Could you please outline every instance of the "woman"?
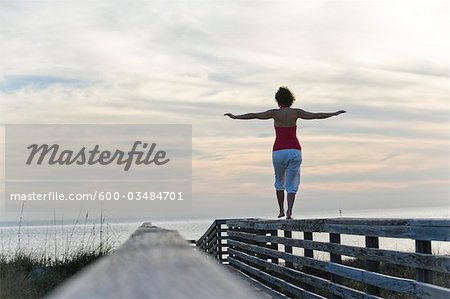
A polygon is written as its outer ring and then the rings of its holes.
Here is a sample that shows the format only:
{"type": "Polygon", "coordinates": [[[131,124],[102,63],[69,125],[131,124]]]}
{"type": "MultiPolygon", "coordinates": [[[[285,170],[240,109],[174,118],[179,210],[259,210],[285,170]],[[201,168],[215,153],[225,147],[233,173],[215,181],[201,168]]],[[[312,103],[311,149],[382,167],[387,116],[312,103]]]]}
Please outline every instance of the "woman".
{"type": "Polygon", "coordinates": [[[296,98],[287,87],[280,87],[275,96],[275,101],[278,103],[279,109],[271,109],[264,112],[256,113],[250,113],[239,115],[234,115],[230,113],[223,114],[233,119],[274,119],[274,125],[276,134],[276,138],[273,146],[272,159],[275,175],[275,184],[276,194],[279,206],[279,213],[278,218],[285,217],[284,206],[284,190],[286,190],[288,207],[286,213],[286,219],[292,219],[292,210],[296,194],[300,181],[300,165],[302,161],[302,153],[300,144],[296,136],[296,122],[298,118],[307,120],[316,119],[323,119],[338,115],[347,112],[343,110],[331,113],[314,113],[291,107],[296,98]]]}

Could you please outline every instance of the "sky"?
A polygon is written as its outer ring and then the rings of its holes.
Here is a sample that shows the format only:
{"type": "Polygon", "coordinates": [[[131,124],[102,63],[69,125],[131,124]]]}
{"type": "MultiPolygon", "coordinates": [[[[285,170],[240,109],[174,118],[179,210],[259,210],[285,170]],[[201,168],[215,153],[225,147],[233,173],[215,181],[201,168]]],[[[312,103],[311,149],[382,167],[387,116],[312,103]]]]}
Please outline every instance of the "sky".
{"type": "MultiPolygon", "coordinates": [[[[382,211],[389,208],[438,207],[449,210],[449,28],[449,5],[447,1],[129,1],[3,1],[0,5],[0,143],[4,143],[4,124],[192,124],[192,176],[193,208],[184,216],[188,218],[209,218],[269,215],[277,213],[271,152],[274,136],[273,122],[269,120],[232,120],[222,115],[227,112],[239,114],[277,108],[273,97],[279,86],[288,86],[297,97],[293,107],[315,112],[331,112],[343,109],[348,113],[325,120],[298,120],[298,135],[303,151],[301,184],[294,210],[294,217],[312,211],[373,209],[382,211]]],[[[18,220],[19,212],[0,211],[0,219],[18,220]]],[[[0,158],[0,166],[4,169],[4,158],[0,158]]],[[[35,217],[54,217],[52,213],[35,217]]]]}

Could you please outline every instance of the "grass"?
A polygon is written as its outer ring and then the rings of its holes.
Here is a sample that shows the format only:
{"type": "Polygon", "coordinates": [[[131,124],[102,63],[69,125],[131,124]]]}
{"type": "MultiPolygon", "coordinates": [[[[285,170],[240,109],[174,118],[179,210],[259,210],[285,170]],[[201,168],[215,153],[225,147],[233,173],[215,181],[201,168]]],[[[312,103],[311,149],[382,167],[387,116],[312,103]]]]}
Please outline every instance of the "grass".
{"type": "Polygon", "coordinates": [[[42,246],[41,250],[35,251],[28,249],[20,248],[21,240],[22,212],[21,214],[18,232],[18,240],[17,247],[13,254],[8,254],[5,252],[0,253],[0,299],[13,298],[42,298],[68,278],[72,276],[80,270],[94,261],[101,257],[111,253],[114,247],[108,232],[109,225],[105,223],[105,219],[101,214],[100,219],[100,225],[96,227],[94,222],[92,229],[87,229],[88,217],[88,213],[86,215],[82,229],[82,240],[75,245],[73,238],[75,229],[79,228],[79,216],[71,230],[58,241],[56,236],[57,226],[55,219],[54,226],[55,234],[48,233],[42,246]],[[103,230],[106,226],[106,237],[103,230]],[[51,242],[54,248],[49,247],[51,242]]]}
{"type": "Polygon", "coordinates": [[[99,258],[110,253],[113,248],[103,245],[102,249],[98,248],[90,251],[80,251],[74,252],[62,259],[53,259],[42,256],[38,256],[28,253],[19,252],[12,257],[0,256],[0,298],[40,298],[44,296],[65,280],[73,275],[87,265],[99,258]]]}

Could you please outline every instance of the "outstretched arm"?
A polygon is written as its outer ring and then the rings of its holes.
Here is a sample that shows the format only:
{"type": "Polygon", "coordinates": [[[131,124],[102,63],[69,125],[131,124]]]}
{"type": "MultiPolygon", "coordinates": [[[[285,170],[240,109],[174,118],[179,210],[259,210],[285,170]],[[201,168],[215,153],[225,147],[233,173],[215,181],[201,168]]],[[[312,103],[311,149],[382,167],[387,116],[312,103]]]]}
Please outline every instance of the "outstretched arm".
{"type": "Polygon", "coordinates": [[[297,109],[298,111],[298,116],[299,118],[308,120],[313,119],[323,119],[338,115],[344,113],[346,113],[346,111],[342,110],[335,112],[329,113],[325,113],[321,112],[317,113],[309,112],[301,109],[297,109]]]}
{"type": "Polygon", "coordinates": [[[264,112],[254,113],[248,113],[240,115],[236,115],[229,113],[225,113],[224,116],[228,116],[233,119],[268,119],[273,118],[277,109],[272,109],[264,112]]]}

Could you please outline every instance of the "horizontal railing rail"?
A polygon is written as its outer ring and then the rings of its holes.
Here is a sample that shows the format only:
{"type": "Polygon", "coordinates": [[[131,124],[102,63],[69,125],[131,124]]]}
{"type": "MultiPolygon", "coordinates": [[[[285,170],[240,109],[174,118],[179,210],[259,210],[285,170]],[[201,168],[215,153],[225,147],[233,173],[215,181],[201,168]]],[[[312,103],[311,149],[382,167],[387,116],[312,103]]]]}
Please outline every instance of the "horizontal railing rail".
{"type": "Polygon", "coordinates": [[[220,227],[216,221],[197,242],[198,246],[216,256],[222,263],[226,263],[266,285],[292,298],[376,298],[393,296],[402,294],[419,298],[450,298],[450,256],[432,253],[432,242],[450,242],[450,220],[418,219],[357,219],[339,218],[330,219],[278,220],[244,219],[220,220],[220,227]],[[380,248],[380,239],[412,240],[416,252],[411,252],[380,248]],[[364,246],[340,243],[343,236],[353,238],[364,236],[364,246]],[[409,277],[401,272],[395,273],[388,271],[388,267],[400,267],[415,272],[415,277],[409,277]],[[433,273],[447,279],[447,284],[443,286],[433,282],[433,273]],[[222,252],[225,243],[227,255],[217,255],[218,251],[222,252]],[[328,235],[328,241],[323,240],[323,234],[328,235]],[[220,240],[226,236],[226,243],[220,240]]]}
{"type": "Polygon", "coordinates": [[[224,260],[224,253],[227,246],[223,241],[227,238],[221,234],[227,229],[222,229],[222,225],[226,224],[226,220],[221,220],[219,219],[214,221],[204,234],[196,241],[196,246],[208,254],[214,256],[221,264],[224,260]]]}
{"type": "Polygon", "coordinates": [[[149,223],[144,223],[126,242],[111,254],[101,258],[78,273],[46,297],[51,299],[72,298],[157,298],[190,298],[194,299],[205,298],[243,298],[258,298],[258,294],[254,292],[238,279],[230,273],[216,264],[203,258],[203,254],[193,250],[177,231],[167,230],[153,226],[149,223]]]}
{"type": "MultiPolygon", "coordinates": [[[[227,221],[240,220],[243,219],[216,219],[208,228],[204,234],[196,241],[196,247],[200,248],[200,249],[216,259],[219,263],[224,264],[228,264],[228,245],[227,241],[228,237],[227,233],[228,231],[227,221]]],[[[246,218],[246,220],[251,220],[255,218],[246,218]]]]}

